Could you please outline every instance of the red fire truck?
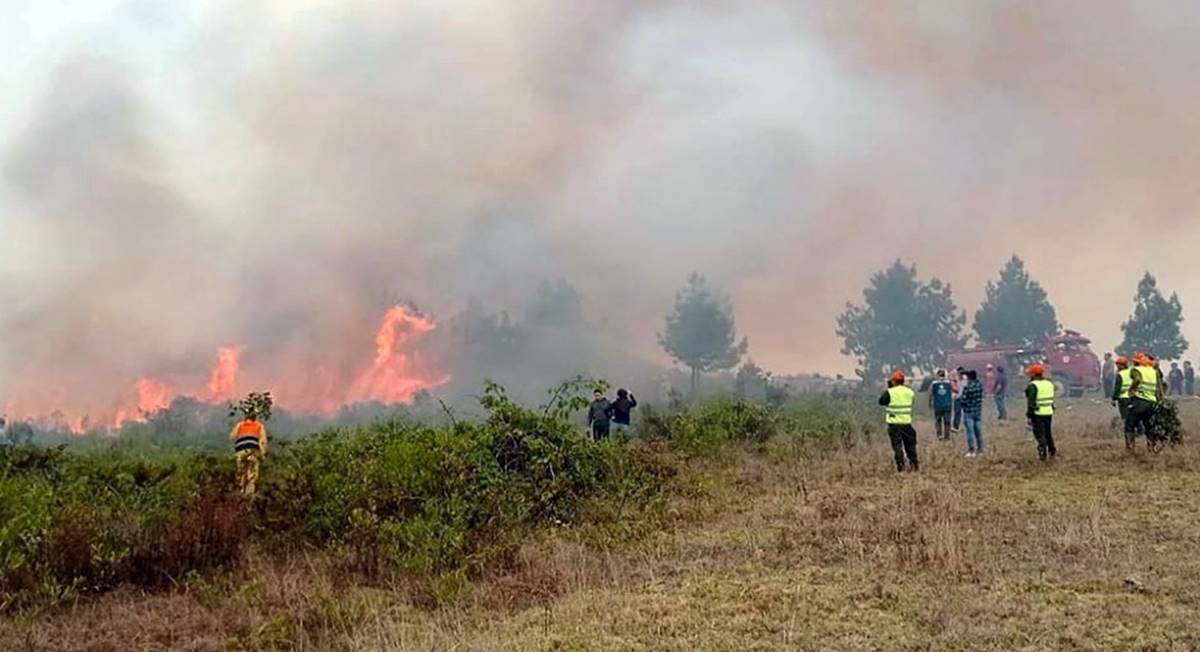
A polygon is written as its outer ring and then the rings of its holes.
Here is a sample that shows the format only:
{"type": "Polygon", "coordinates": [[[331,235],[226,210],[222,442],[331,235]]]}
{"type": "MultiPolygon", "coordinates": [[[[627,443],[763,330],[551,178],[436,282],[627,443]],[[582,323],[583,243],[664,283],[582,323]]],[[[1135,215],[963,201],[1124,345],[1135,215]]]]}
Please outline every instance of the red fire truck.
{"type": "Polygon", "coordinates": [[[1099,391],[1102,386],[1100,360],[1090,348],[1091,340],[1075,331],[1067,330],[1062,334],[1049,338],[1044,347],[994,346],[969,349],[949,354],[948,369],[963,368],[976,370],[982,373],[988,364],[1004,368],[1011,378],[1022,374],[1029,364],[1040,362],[1046,365],[1049,378],[1055,383],[1057,396],[1080,396],[1089,391],[1099,391]]]}

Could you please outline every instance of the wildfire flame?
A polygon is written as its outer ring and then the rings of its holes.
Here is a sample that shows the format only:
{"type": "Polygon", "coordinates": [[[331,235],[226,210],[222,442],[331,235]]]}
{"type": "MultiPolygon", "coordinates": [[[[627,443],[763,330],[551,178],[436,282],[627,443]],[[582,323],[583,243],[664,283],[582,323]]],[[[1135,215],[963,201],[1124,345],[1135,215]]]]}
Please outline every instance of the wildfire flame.
{"type": "MultiPolygon", "coordinates": [[[[297,409],[333,413],[339,406],[368,401],[376,401],[390,404],[411,402],[419,392],[439,387],[449,381],[449,376],[431,371],[413,349],[419,339],[437,328],[432,318],[404,305],[397,305],[387,311],[375,334],[375,355],[370,365],[355,376],[342,376],[321,366],[312,372],[319,388],[318,393],[305,392],[293,395],[290,402],[287,393],[277,393],[281,405],[297,409]]],[[[238,346],[219,347],[205,386],[188,389],[188,385],[174,385],[160,378],[145,375],[136,381],[125,399],[102,413],[98,422],[82,411],[85,416],[70,416],[56,410],[49,421],[80,436],[98,426],[116,430],[129,423],[145,423],[153,414],[169,408],[176,396],[189,395],[211,404],[216,404],[235,399],[243,348],[238,346]]],[[[10,405],[10,415],[15,418],[30,417],[10,405]]]]}
{"type": "Polygon", "coordinates": [[[348,402],[377,401],[388,403],[411,402],[418,392],[445,384],[450,378],[428,374],[423,370],[419,361],[405,349],[416,338],[434,330],[436,326],[433,320],[399,304],[387,312],[376,336],[376,356],[371,367],[361,374],[352,386],[347,396],[348,402]]]}
{"type": "Polygon", "coordinates": [[[208,386],[208,401],[227,401],[233,399],[235,395],[237,378],[242,349],[238,347],[223,347],[218,349],[216,366],[213,368],[208,386]]]}
{"type": "Polygon", "coordinates": [[[171,400],[171,393],[166,383],[157,379],[145,377],[136,381],[136,388],[138,399],[138,411],[141,415],[146,416],[168,407],[171,400]]]}

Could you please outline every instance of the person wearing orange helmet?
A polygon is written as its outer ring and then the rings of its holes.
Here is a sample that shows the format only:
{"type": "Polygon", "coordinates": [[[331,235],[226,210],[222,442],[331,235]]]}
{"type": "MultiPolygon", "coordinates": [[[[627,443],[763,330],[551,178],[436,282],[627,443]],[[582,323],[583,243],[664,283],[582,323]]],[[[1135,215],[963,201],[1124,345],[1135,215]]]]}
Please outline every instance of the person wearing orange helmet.
{"type": "Polygon", "coordinates": [[[878,402],[886,408],[886,421],[890,442],[893,450],[897,472],[906,471],[906,457],[908,470],[915,472],[919,470],[919,463],[917,449],[917,435],[913,425],[913,409],[915,401],[915,392],[905,384],[906,376],[902,371],[897,370],[891,375],[886,388],[878,402]]]}
{"type": "Polygon", "coordinates": [[[1123,424],[1127,421],[1131,398],[1130,391],[1132,383],[1132,372],[1130,368],[1128,358],[1124,356],[1118,356],[1115,361],[1117,371],[1115,376],[1111,398],[1114,406],[1118,407],[1119,413],[1123,424]]]}
{"type": "Polygon", "coordinates": [[[1052,431],[1053,416],[1055,412],[1055,399],[1056,391],[1054,383],[1045,378],[1045,365],[1035,363],[1029,366],[1027,372],[1030,378],[1030,382],[1026,389],[1027,407],[1026,415],[1030,423],[1037,445],[1038,457],[1043,461],[1056,457],[1057,451],[1052,431]]]}
{"type": "Polygon", "coordinates": [[[1161,378],[1151,356],[1140,352],[1134,355],[1135,368],[1131,370],[1130,403],[1125,424],[1126,448],[1132,451],[1137,434],[1146,434],[1148,448],[1154,453],[1159,449],[1160,439],[1153,425],[1153,416],[1158,409],[1161,395],[1161,378]]]}

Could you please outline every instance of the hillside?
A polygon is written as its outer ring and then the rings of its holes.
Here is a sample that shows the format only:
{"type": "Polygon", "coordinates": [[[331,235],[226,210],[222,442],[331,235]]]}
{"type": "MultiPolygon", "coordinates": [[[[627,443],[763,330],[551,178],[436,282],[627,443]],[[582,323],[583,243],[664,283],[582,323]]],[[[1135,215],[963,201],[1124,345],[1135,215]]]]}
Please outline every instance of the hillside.
{"type": "MultiPolygon", "coordinates": [[[[878,430],[849,449],[814,449],[781,432],[762,444],[744,442],[689,457],[676,489],[654,519],[633,515],[596,525],[532,533],[507,564],[490,571],[453,599],[433,606],[398,584],[364,582],[344,575],[318,550],[291,553],[282,560],[254,548],[236,570],[148,593],[128,588],[72,604],[15,614],[0,625],[2,649],[228,649],[597,650],[1196,649],[1200,644],[1196,620],[1200,613],[1200,454],[1191,442],[1153,457],[1142,450],[1130,457],[1110,427],[1108,406],[1080,400],[1061,412],[1058,422],[1060,460],[1041,465],[1020,424],[990,425],[990,449],[985,459],[965,460],[961,435],[952,443],[933,442],[928,425],[919,422],[924,472],[900,477],[890,470],[890,452],[878,430]]],[[[1188,425],[1200,418],[1200,407],[1190,402],[1181,409],[1188,425]]]]}

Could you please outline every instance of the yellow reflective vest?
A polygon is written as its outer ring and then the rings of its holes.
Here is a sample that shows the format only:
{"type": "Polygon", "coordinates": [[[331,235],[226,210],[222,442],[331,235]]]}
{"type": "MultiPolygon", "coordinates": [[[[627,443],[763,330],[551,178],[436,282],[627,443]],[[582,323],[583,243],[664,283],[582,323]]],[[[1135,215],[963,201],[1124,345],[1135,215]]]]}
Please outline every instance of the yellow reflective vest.
{"type": "Polygon", "coordinates": [[[889,403],[886,409],[886,424],[891,425],[911,425],[913,421],[913,409],[915,393],[912,389],[904,385],[897,385],[888,389],[889,403]]]}
{"type": "Polygon", "coordinates": [[[1044,379],[1032,380],[1032,384],[1036,390],[1036,401],[1034,414],[1038,416],[1052,416],[1055,411],[1055,387],[1053,382],[1044,379]]]}
{"type": "Polygon", "coordinates": [[[1151,366],[1138,366],[1137,370],[1140,376],[1140,381],[1137,390],[1136,397],[1154,403],[1158,402],[1158,385],[1159,381],[1158,374],[1155,368],[1151,366]]]}
{"type": "Polygon", "coordinates": [[[1130,389],[1132,385],[1132,369],[1126,368],[1119,370],[1118,375],[1121,390],[1117,397],[1120,399],[1130,399],[1130,389]]]}

